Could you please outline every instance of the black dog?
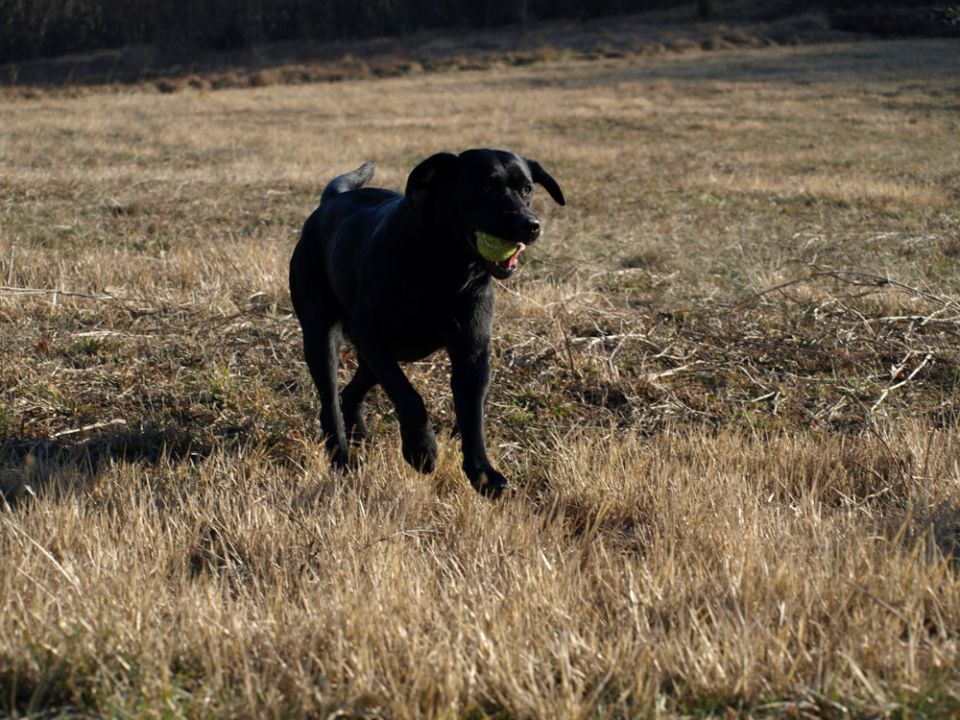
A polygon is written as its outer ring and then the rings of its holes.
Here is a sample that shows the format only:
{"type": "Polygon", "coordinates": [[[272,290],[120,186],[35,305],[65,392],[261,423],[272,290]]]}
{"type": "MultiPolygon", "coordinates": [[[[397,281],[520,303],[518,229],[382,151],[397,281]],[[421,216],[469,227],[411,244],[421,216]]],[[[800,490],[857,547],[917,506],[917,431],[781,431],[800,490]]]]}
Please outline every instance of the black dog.
{"type": "Polygon", "coordinates": [[[362,187],[372,179],[374,165],[370,162],[331,181],[322,193],[320,205],[307,220],[291,260],[290,285],[293,305],[302,327],[306,361],[321,398],[321,424],[333,463],[341,467],[349,462],[348,437],[357,440],[366,434],[362,417],[364,395],[379,382],[397,408],[404,460],[424,472],[433,472],[437,459],[436,439],[423,402],[397,363],[421,359],[445,347],[451,360],[453,400],[462,440],[463,468],[473,487],[485,495],[498,496],[508,483],[489,463],[483,436],[483,407],[489,384],[489,355],[494,299],[491,277],[503,279],[514,274],[520,252],[540,235],[540,223],[530,209],[534,181],[542,185],[559,205],[565,203],[559,184],[536,162],[502,151],[482,149],[432,155],[411,172],[403,195],[384,189],[362,187]],[[355,344],[358,356],[357,372],[338,398],[336,385],[341,332],[355,344]],[[483,259],[477,248],[478,231],[517,243],[513,255],[497,263],[483,259]]]}

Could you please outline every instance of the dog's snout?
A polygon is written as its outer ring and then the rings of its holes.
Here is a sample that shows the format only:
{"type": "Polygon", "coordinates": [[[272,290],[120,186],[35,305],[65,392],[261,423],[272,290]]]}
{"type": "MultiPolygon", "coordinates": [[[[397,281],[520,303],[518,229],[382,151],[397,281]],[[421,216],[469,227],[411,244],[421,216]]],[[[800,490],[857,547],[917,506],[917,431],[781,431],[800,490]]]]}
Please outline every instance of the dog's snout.
{"type": "Polygon", "coordinates": [[[527,238],[527,242],[531,242],[535,240],[539,237],[541,230],[540,221],[534,217],[524,217],[521,221],[521,227],[523,232],[527,238]]]}

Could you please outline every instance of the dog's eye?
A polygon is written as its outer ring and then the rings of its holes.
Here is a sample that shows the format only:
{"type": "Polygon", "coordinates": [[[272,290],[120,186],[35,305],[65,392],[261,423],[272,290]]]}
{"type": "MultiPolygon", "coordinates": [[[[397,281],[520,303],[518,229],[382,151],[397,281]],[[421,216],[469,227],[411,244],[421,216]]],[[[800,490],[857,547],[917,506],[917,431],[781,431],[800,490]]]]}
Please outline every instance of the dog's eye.
{"type": "Polygon", "coordinates": [[[521,196],[525,199],[529,198],[532,194],[533,190],[533,186],[528,184],[521,187],[521,196]]]}

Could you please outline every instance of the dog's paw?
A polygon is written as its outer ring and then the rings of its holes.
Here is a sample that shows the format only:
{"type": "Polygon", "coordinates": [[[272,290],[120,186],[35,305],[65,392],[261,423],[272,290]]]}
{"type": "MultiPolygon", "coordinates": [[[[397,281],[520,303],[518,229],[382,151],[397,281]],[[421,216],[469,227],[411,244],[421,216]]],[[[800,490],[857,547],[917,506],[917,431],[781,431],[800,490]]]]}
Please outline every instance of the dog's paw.
{"type": "Polygon", "coordinates": [[[402,453],[405,461],[422,473],[431,473],[436,469],[438,451],[436,438],[432,426],[428,423],[413,433],[402,433],[402,453]]]}
{"type": "Polygon", "coordinates": [[[468,471],[468,478],[474,489],[482,495],[489,498],[494,499],[501,497],[503,493],[509,489],[509,484],[506,478],[496,470],[489,468],[472,471],[468,471]]]}

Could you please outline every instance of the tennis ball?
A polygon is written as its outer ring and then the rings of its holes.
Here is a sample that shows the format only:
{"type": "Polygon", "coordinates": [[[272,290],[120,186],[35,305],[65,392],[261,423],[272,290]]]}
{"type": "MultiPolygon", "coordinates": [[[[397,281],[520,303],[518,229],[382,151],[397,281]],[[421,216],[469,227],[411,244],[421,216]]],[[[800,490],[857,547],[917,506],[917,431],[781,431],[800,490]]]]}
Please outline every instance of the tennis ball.
{"type": "Polygon", "coordinates": [[[516,252],[517,246],[516,242],[502,239],[481,231],[477,231],[477,248],[482,257],[491,262],[500,262],[509,258],[516,252]]]}

